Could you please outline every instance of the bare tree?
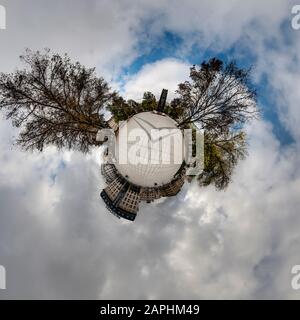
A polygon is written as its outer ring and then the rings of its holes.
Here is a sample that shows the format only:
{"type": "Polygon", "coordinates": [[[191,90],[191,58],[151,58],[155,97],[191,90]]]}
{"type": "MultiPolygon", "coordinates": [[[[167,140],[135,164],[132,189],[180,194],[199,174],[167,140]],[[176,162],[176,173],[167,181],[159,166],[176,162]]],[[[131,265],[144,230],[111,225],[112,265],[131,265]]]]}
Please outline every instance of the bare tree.
{"type": "Polygon", "coordinates": [[[208,63],[203,62],[199,68],[195,66],[191,67],[190,72],[190,80],[180,84],[177,91],[178,97],[173,100],[169,107],[169,114],[173,113],[173,117],[178,121],[180,127],[184,128],[188,127],[193,123],[205,130],[204,147],[204,169],[202,173],[198,178],[200,186],[206,186],[212,184],[219,190],[224,189],[228,186],[234,169],[239,160],[244,158],[247,154],[246,141],[246,135],[243,130],[243,126],[245,122],[258,116],[258,110],[256,106],[256,92],[252,87],[250,81],[250,70],[239,69],[234,61],[225,65],[219,59],[213,58],[208,63]]]}
{"type": "Polygon", "coordinates": [[[184,127],[190,123],[196,123],[206,130],[211,131],[223,132],[236,125],[240,125],[256,116],[257,112],[256,105],[256,92],[251,87],[249,79],[250,70],[244,70],[237,67],[235,62],[231,62],[225,66],[221,60],[214,58],[207,63],[203,62],[199,68],[195,66],[191,67],[190,72],[190,76],[191,80],[180,84],[177,93],[179,97],[173,100],[171,104],[173,109],[178,109],[178,117],[179,126],[184,127]]]}
{"type": "Polygon", "coordinates": [[[96,134],[99,129],[107,126],[101,113],[105,106],[109,105],[117,95],[112,92],[105,81],[95,75],[95,70],[86,68],[78,62],[72,63],[67,55],[50,54],[49,49],[42,53],[28,50],[20,57],[28,69],[19,70],[12,74],[0,74],[0,109],[4,110],[7,118],[12,120],[13,125],[22,129],[16,142],[26,149],[37,149],[41,151],[46,145],[56,145],[59,149],[63,147],[77,149],[83,152],[89,151],[90,147],[96,144],[96,134]]]}
{"type": "MultiPolygon", "coordinates": [[[[86,68],[78,62],[72,63],[68,55],[51,54],[49,49],[42,53],[28,50],[21,58],[27,67],[12,74],[0,74],[0,109],[4,111],[7,118],[12,120],[13,125],[20,128],[20,133],[16,142],[26,149],[35,149],[40,150],[49,145],[54,145],[60,148],[76,149],[87,153],[93,145],[97,145],[96,134],[98,130],[107,126],[102,113],[107,110],[112,113],[116,121],[125,120],[138,112],[157,110],[157,102],[154,95],[150,92],[145,92],[142,102],[138,102],[131,100],[126,101],[116,93],[111,91],[104,79],[96,76],[95,70],[86,68]]],[[[256,106],[256,93],[252,88],[249,80],[250,70],[239,69],[234,62],[224,65],[222,61],[214,58],[207,62],[203,62],[199,68],[193,66],[190,70],[190,80],[180,84],[177,92],[178,96],[165,106],[164,112],[177,121],[180,128],[189,128],[193,123],[205,130],[205,143],[204,172],[198,178],[201,186],[214,184],[217,189],[224,189],[228,184],[238,160],[244,158],[246,154],[246,137],[243,131],[243,125],[246,121],[254,118],[258,113],[256,106]]]]}

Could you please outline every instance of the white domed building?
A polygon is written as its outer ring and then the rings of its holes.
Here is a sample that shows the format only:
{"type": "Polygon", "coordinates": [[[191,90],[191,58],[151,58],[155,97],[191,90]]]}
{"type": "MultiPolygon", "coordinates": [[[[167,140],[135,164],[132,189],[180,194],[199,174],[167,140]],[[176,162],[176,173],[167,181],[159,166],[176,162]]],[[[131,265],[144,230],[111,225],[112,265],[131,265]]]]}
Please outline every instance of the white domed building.
{"type": "Polygon", "coordinates": [[[117,126],[113,118],[108,121],[110,127],[116,132],[116,148],[115,163],[103,162],[101,169],[108,185],[101,193],[102,198],[106,204],[107,208],[115,215],[120,218],[124,218],[132,221],[136,218],[140,201],[150,202],[163,197],[175,196],[181,189],[184,183],[185,175],[185,170],[183,152],[183,132],[177,128],[177,123],[163,112],[153,111],[139,113],[122,122],[117,126]]]}
{"type": "Polygon", "coordinates": [[[162,113],[154,112],[143,112],[133,116],[120,126],[117,137],[117,156],[116,167],[118,171],[132,183],[144,187],[155,187],[164,185],[170,182],[182,165],[182,131],[177,129],[176,122],[166,115],[162,113]],[[128,141],[123,141],[125,137],[128,141]]]}

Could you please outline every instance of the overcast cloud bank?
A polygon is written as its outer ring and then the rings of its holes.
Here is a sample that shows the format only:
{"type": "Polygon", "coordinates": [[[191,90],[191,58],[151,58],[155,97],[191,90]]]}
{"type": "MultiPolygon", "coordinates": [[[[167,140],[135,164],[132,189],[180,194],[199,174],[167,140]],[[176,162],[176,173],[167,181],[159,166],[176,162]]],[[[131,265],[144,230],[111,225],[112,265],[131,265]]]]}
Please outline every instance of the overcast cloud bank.
{"type": "Polygon", "coordinates": [[[26,46],[35,49],[50,47],[55,51],[66,52],[83,63],[94,67],[128,97],[140,99],[144,90],[152,90],[157,96],[162,87],[168,87],[172,96],[178,83],[186,79],[189,65],[188,56],[193,44],[219,52],[235,46],[238,60],[244,58],[245,51],[256,57],[254,79],[258,84],[265,76],[270,90],[270,102],[281,123],[294,140],[292,144],[282,144],[274,132],[272,119],[264,118],[249,125],[249,157],[238,165],[231,185],[226,192],[217,192],[212,188],[200,189],[195,185],[186,185],[178,197],[142,207],[134,224],[117,220],[107,212],[99,196],[100,191],[104,185],[100,173],[100,149],[87,156],[72,152],[59,152],[51,147],[42,154],[27,154],[12,146],[12,140],[16,133],[3,118],[0,123],[0,262],[7,270],[7,290],[0,292],[0,298],[82,298],[146,298],[300,298],[300,293],[291,289],[291,269],[294,264],[300,264],[300,217],[299,212],[300,168],[300,113],[299,109],[300,93],[300,33],[288,27],[293,1],[176,1],[38,1],[1,1],[7,8],[7,30],[0,33],[1,49],[0,71],[12,71],[18,64],[17,58],[26,46]],[[145,64],[137,73],[123,75],[121,84],[119,77],[124,67],[129,66],[141,53],[139,41],[151,46],[166,30],[178,34],[184,40],[176,58],[172,57],[145,64]]]}

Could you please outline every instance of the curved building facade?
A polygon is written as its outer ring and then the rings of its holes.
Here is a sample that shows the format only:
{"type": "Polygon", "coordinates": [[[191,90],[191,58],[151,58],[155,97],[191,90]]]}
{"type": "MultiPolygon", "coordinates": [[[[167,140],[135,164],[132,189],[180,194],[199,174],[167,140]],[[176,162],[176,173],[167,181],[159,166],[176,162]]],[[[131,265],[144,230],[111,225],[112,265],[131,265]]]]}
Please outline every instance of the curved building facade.
{"type": "MultiPolygon", "coordinates": [[[[163,197],[168,197],[177,195],[184,183],[185,179],[185,167],[183,163],[183,154],[182,131],[178,130],[176,122],[163,113],[154,111],[155,112],[144,112],[134,115],[118,127],[114,119],[110,119],[108,123],[116,134],[117,153],[115,164],[105,162],[108,158],[104,157],[104,162],[101,167],[101,172],[106,181],[107,186],[101,193],[102,198],[110,212],[119,218],[123,218],[131,221],[135,220],[137,214],[139,209],[139,203],[142,201],[149,203],[163,197]],[[122,152],[127,155],[131,145],[130,135],[138,130],[143,133],[139,137],[138,142],[134,141],[134,147],[139,150],[138,154],[139,160],[136,165],[130,161],[123,163],[118,157],[122,152]],[[152,129],[164,130],[167,134],[156,137],[152,134],[152,129]],[[121,143],[121,138],[123,134],[127,139],[128,143],[121,143]],[[169,159],[169,162],[162,161],[162,159],[169,159]]],[[[128,157],[133,157],[133,152],[129,153],[128,157]]]]}

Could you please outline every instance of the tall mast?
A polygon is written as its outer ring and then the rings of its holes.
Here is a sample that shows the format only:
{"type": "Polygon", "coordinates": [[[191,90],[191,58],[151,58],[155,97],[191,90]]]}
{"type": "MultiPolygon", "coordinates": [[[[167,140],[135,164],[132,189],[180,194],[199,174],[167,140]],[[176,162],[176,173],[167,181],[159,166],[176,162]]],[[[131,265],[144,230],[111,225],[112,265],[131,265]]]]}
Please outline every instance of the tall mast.
{"type": "Polygon", "coordinates": [[[168,91],[167,89],[163,89],[159,100],[157,111],[160,112],[164,112],[164,110],[166,102],[168,91]]]}

